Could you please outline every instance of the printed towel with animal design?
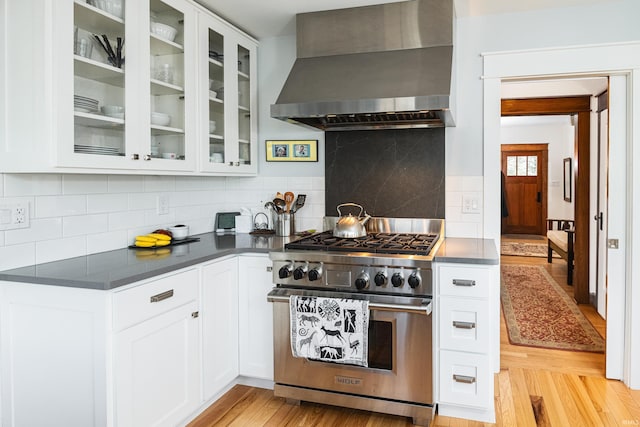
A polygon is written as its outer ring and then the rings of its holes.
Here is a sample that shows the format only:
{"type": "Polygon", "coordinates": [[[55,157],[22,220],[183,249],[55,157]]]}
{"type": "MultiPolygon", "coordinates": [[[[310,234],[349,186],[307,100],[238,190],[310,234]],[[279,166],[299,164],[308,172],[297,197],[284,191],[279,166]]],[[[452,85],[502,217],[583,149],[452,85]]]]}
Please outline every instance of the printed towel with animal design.
{"type": "Polygon", "coordinates": [[[368,366],[368,334],[369,314],[368,301],[348,299],[341,299],[317,297],[291,296],[290,303],[291,347],[293,356],[317,360],[364,366],[368,366]]]}

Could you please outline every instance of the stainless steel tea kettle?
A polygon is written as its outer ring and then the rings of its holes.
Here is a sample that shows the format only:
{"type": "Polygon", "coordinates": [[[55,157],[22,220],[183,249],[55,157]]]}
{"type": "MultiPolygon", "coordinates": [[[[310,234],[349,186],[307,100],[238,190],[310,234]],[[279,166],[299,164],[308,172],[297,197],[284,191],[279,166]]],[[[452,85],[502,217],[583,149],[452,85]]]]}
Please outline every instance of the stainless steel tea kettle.
{"type": "Polygon", "coordinates": [[[345,203],[337,206],[337,211],[340,216],[337,221],[332,234],[336,237],[345,238],[356,238],[363,237],[367,235],[365,224],[372,217],[367,214],[362,206],[354,203],[345,203]],[[345,216],[341,214],[340,207],[351,206],[360,208],[360,211],[356,217],[351,214],[345,216]],[[360,216],[364,213],[364,217],[360,216]]]}

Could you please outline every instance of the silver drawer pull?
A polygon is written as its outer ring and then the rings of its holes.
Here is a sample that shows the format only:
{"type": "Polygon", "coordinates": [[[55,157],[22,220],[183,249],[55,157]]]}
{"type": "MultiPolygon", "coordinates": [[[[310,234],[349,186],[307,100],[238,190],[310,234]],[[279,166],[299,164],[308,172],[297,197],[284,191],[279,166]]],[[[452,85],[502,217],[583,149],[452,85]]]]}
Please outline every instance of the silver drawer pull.
{"type": "Polygon", "coordinates": [[[476,323],[474,322],[454,321],[452,322],[453,326],[453,327],[461,329],[473,329],[476,327],[476,323]]]}
{"type": "Polygon", "coordinates": [[[475,280],[463,279],[453,279],[453,285],[458,286],[462,286],[471,287],[476,285],[476,281],[475,280]]]}
{"type": "Polygon", "coordinates": [[[161,301],[170,298],[174,295],[174,290],[172,289],[167,291],[166,291],[156,295],[150,297],[150,302],[152,303],[161,301]]]}
{"type": "Polygon", "coordinates": [[[476,377],[461,375],[453,374],[453,380],[460,383],[471,384],[475,383],[476,381],[476,377]]]}

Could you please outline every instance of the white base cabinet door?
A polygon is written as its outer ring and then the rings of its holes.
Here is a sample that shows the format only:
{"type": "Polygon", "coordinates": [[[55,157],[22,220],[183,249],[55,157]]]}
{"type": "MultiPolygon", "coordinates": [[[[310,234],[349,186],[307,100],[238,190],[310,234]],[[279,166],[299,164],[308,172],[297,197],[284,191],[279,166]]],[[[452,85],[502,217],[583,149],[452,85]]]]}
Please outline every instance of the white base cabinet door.
{"type": "Polygon", "coordinates": [[[240,354],[240,375],[269,380],[273,380],[273,319],[272,304],[267,301],[267,295],[273,286],[272,281],[271,262],[266,254],[251,256],[239,256],[239,310],[240,320],[239,324],[240,354]]]}
{"type": "Polygon", "coordinates": [[[237,256],[233,258],[204,265],[202,269],[201,284],[202,318],[202,333],[203,353],[202,357],[203,401],[208,401],[223,389],[237,377],[239,372],[238,335],[238,265],[237,256]]]}
{"type": "Polygon", "coordinates": [[[107,361],[108,351],[106,304],[106,294],[90,290],[4,282],[0,282],[0,376],[2,380],[0,394],[1,417],[0,425],[4,427],[43,426],[86,427],[108,425],[109,416],[108,401],[107,361]]]}
{"type": "Polygon", "coordinates": [[[117,427],[153,426],[174,426],[191,414],[198,406],[200,401],[199,384],[199,337],[198,305],[195,301],[131,327],[117,334],[115,338],[115,349],[116,413],[117,427]]]}

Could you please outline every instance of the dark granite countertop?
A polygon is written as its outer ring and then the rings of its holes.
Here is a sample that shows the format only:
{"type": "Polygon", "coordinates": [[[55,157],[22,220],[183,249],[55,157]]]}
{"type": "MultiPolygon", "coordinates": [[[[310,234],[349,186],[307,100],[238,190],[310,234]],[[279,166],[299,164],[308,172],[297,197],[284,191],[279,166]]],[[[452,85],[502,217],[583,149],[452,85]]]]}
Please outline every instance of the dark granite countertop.
{"type": "Polygon", "coordinates": [[[203,233],[192,237],[198,237],[200,241],[171,247],[171,254],[162,256],[146,255],[139,249],[122,249],[8,270],[0,271],[0,280],[100,290],[111,290],[138,281],[211,260],[229,255],[247,253],[267,253],[271,250],[280,249],[293,238],[269,235],[230,234],[203,233]]]}
{"type": "MultiPolygon", "coordinates": [[[[242,234],[227,234],[205,233],[195,236],[201,239],[196,242],[173,246],[170,254],[160,256],[145,255],[145,251],[137,249],[122,249],[8,270],[0,271],[0,280],[18,282],[101,290],[111,290],[135,282],[225,256],[247,253],[267,253],[273,250],[283,250],[284,244],[296,238],[242,234]]],[[[486,239],[445,238],[433,260],[437,262],[446,262],[476,264],[498,264],[499,257],[493,240],[486,239]]]]}
{"type": "Polygon", "coordinates": [[[491,239],[463,238],[445,238],[438,250],[434,258],[435,262],[461,263],[474,264],[495,265],[499,264],[499,255],[496,248],[495,241],[491,239]]]}

